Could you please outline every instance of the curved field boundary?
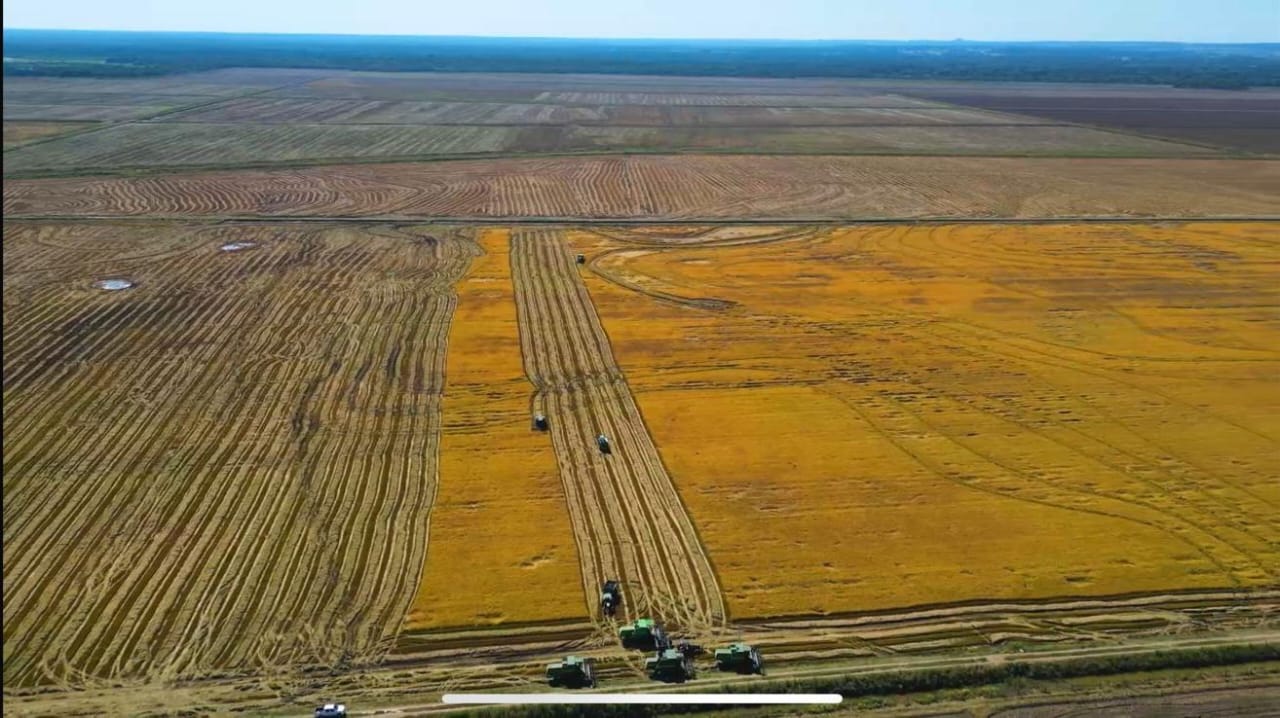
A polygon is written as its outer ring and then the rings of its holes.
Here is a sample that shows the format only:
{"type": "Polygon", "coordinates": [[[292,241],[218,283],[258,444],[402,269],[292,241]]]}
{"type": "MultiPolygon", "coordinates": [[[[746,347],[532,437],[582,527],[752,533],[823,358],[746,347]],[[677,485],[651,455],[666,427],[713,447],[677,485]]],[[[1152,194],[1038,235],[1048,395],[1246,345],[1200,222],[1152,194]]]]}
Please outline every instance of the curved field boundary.
{"type": "Polygon", "coordinates": [[[593,615],[599,612],[595,602],[600,585],[609,578],[623,581],[627,616],[652,615],[688,631],[708,630],[725,620],[724,600],[708,558],[650,436],[613,354],[585,287],[559,233],[551,231],[518,231],[512,235],[511,259],[526,370],[537,389],[534,405],[548,416],[583,569],[584,591],[593,615]],[[612,453],[606,456],[596,449],[595,436],[603,432],[612,441],[612,453]]]}
{"type": "Polygon", "coordinates": [[[674,291],[664,291],[662,281],[649,276],[642,282],[624,272],[627,257],[639,252],[667,251],[683,248],[719,247],[778,242],[813,237],[816,231],[814,227],[762,227],[757,231],[740,232],[735,228],[718,228],[714,227],[693,227],[689,232],[679,232],[679,227],[663,228],[678,230],[674,232],[632,231],[624,227],[591,227],[592,233],[617,241],[645,248],[640,250],[623,247],[593,254],[587,265],[596,275],[624,289],[676,305],[711,311],[721,311],[735,306],[736,302],[713,297],[689,297],[674,291]]]}
{"type": "Polygon", "coordinates": [[[289,228],[207,227],[150,256],[119,252],[110,227],[90,232],[6,228],[5,271],[4,618],[6,689],[35,686],[81,689],[124,682],[186,679],[244,673],[271,675],[309,665],[360,665],[378,661],[390,650],[421,573],[435,483],[444,347],[454,303],[452,285],[471,261],[466,243],[418,231],[353,232],[345,227],[289,228]],[[90,289],[92,278],[124,274],[138,281],[134,289],[110,294],[90,289]],[[254,241],[244,252],[220,252],[223,242],[254,241]]]}

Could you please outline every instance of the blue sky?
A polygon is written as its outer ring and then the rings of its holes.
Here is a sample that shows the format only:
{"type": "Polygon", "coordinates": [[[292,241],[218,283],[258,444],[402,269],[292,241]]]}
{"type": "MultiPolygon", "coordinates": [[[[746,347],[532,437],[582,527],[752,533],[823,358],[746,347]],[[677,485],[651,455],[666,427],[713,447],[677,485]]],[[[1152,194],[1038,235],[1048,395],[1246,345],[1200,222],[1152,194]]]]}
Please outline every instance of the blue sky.
{"type": "Polygon", "coordinates": [[[1196,42],[1280,42],[1280,0],[726,0],[295,0],[4,0],[3,23],[6,28],[41,28],[374,34],[686,38],[1066,40],[1158,40],[1196,42]]]}

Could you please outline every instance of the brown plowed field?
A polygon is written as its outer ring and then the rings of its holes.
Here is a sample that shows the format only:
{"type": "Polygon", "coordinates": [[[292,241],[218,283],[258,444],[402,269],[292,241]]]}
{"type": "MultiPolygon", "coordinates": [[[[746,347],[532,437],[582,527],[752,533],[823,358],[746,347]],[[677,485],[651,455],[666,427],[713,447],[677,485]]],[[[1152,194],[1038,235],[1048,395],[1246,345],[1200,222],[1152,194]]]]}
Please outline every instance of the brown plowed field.
{"type": "Polygon", "coordinates": [[[922,83],[911,88],[900,87],[918,98],[1041,118],[1047,120],[1117,128],[1149,136],[1156,136],[1265,153],[1280,153],[1280,92],[1273,88],[1262,88],[1249,91],[1224,91],[1125,86],[1062,86],[1022,83],[1013,85],[970,83],[922,83]]]}
{"type": "Polygon", "coordinates": [[[4,184],[5,215],[189,215],[639,218],[657,219],[767,217],[1036,217],[1106,215],[1151,216],[1280,215],[1280,161],[1104,160],[957,158],[721,156],[632,156],[465,161],[418,164],[354,165],[292,170],[215,172],[144,177],[7,180],[4,184]]]}
{"type": "Polygon", "coordinates": [[[445,339],[454,305],[452,286],[471,260],[466,243],[427,230],[245,225],[221,227],[166,224],[130,226],[55,224],[4,227],[4,682],[6,690],[35,685],[89,686],[122,681],[193,678],[242,671],[265,675],[314,663],[359,665],[376,660],[388,650],[419,582],[434,486],[445,339]],[[117,293],[97,290],[92,282],[110,277],[130,278],[137,286],[117,293]],[[230,253],[219,248],[232,241],[256,244],[230,253]]]}
{"type": "Polygon", "coordinates": [[[710,562],[636,406],[571,255],[558,231],[518,231],[512,236],[511,259],[526,371],[537,390],[533,406],[547,415],[582,565],[583,590],[593,615],[599,588],[607,579],[619,579],[624,585],[624,614],[633,617],[652,616],[687,631],[707,631],[725,619],[724,601],[710,562]],[[610,438],[612,450],[608,455],[597,450],[595,438],[601,432],[610,438]]]}

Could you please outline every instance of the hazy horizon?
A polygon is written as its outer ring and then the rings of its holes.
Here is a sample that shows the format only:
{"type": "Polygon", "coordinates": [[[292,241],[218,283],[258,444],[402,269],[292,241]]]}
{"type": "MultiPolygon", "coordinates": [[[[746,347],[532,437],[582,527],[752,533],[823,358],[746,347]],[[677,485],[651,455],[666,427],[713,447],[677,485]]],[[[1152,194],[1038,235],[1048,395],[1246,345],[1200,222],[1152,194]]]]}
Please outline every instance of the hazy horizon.
{"type": "Polygon", "coordinates": [[[620,0],[606,5],[588,0],[560,0],[535,4],[519,0],[476,0],[463,4],[414,3],[403,0],[367,0],[357,6],[289,0],[271,3],[249,0],[224,0],[216,4],[164,3],[136,0],[101,3],[88,0],[10,0],[4,3],[3,29],[425,37],[463,37],[508,39],[867,41],[1080,42],[1156,42],[1231,44],[1280,42],[1280,0],[1227,0],[1218,3],[1150,0],[1081,0],[1047,7],[1015,0],[901,0],[892,4],[822,0],[793,0],[783,6],[773,0],[620,0]]]}
{"type": "Polygon", "coordinates": [[[955,38],[820,38],[750,37],[608,37],[589,36],[440,34],[394,33],[314,32],[164,29],[24,27],[3,26],[3,31],[164,34],[202,35],[287,36],[330,37],[451,39],[480,40],[538,40],[647,42],[790,43],[854,43],[883,44],[906,43],[1043,44],[1117,44],[1134,43],[1190,45],[1280,45],[1280,39],[1248,41],[1194,41],[1129,39],[1095,40],[1060,39],[1050,38],[1030,40],[955,38]]]}

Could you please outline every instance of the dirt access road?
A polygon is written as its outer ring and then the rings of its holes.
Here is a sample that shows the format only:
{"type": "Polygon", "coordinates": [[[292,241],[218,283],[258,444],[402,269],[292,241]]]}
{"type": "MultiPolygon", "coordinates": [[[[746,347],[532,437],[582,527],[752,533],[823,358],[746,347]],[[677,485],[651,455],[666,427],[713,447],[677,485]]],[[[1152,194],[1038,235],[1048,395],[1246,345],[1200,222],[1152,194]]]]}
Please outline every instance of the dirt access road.
{"type": "MultiPolygon", "coordinates": [[[[768,669],[768,678],[757,676],[726,676],[712,671],[687,684],[659,684],[639,678],[622,685],[612,683],[594,690],[605,693],[641,689],[648,693],[696,693],[717,692],[731,686],[737,688],[756,683],[756,691],[776,690],[786,692],[795,681],[837,677],[862,678],[909,673],[915,671],[956,669],[1016,663],[1044,665],[1118,656],[1139,656],[1178,650],[1221,648],[1245,643],[1256,645],[1274,644],[1280,641],[1280,634],[1272,630],[1223,636],[1147,640],[1127,643],[1120,646],[1096,646],[1059,649],[1018,655],[998,654],[947,656],[895,656],[862,663],[834,663],[817,667],[810,665],[768,669]]],[[[420,715],[458,712],[458,707],[432,702],[371,707],[352,715],[420,715]]]]}

